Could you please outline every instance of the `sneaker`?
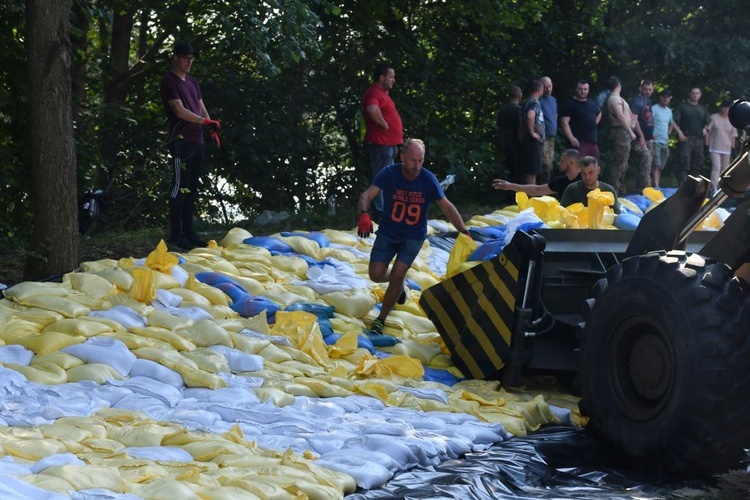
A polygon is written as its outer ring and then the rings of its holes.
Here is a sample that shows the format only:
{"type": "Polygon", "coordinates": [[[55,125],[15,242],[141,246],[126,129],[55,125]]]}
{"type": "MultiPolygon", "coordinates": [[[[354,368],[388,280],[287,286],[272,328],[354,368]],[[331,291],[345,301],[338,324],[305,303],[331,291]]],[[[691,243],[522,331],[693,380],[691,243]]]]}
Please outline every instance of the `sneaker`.
{"type": "Polygon", "coordinates": [[[402,289],[401,293],[397,301],[398,304],[402,305],[405,303],[407,296],[407,290],[405,286],[402,289]]]}
{"type": "Polygon", "coordinates": [[[380,335],[383,333],[384,323],[380,318],[376,318],[372,323],[370,328],[370,332],[375,334],[380,335]]]}

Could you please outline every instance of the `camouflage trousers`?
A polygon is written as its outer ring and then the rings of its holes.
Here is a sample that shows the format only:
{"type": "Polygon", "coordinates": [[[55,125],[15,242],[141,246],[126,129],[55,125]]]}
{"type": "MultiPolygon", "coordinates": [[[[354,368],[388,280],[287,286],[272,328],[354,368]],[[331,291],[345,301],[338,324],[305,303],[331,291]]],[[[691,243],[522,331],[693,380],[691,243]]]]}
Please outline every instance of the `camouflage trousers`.
{"type": "Polygon", "coordinates": [[[626,129],[619,127],[611,128],[611,136],[613,144],[613,152],[610,166],[608,170],[608,181],[617,191],[618,196],[622,196],[626,194],[625,179],[631,148],[631,140],[630,135],[626,129]]]}
{"type": "Polygon", "coordinates": [[[653,140],[647,140],[644,145],[637,141],[632,146],[632,152],[637,157],[638,171],[638,177],[637,184],[638,194],[641,194],[644,188],[651,186],[651,175],[653,151],[654,145],[653,140]]]}

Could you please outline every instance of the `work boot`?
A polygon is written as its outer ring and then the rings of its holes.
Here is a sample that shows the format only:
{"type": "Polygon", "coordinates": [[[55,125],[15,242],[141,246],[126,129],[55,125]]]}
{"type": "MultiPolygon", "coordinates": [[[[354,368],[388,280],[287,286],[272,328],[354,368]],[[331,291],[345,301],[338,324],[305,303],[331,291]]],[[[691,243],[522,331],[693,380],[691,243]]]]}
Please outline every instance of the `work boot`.
{"type": "Polygon", "coordinates": [[[407,296],[407,290],[405,285],[404,285],[397,301],[398,305],[402,305],[405,303],[407,296]]]}

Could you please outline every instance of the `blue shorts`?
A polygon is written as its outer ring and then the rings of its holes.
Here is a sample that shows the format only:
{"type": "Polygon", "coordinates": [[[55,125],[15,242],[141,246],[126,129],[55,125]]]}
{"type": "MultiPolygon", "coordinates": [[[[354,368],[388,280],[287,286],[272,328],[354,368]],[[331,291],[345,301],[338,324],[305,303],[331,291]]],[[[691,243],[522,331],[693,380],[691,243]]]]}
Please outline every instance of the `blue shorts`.
{"type": "Polygon", "coordinates": [[[389,264],[395,255],[396,260],[402,262],[408,266],[412,264],[422,247],[424,240],[420,239],[400,239],[382,235],[378,235],[375,240],[370,256],[371,261],[389,264]]]}

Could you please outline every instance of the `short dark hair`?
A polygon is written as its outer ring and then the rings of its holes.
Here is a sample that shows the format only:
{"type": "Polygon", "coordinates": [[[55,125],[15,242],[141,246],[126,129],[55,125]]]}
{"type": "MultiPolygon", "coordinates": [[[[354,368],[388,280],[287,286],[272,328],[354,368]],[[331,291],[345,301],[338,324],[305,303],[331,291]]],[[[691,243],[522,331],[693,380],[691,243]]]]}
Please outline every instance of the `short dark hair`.
{"type": "Polygon", "coordinates": [[[522,96],[522,91],[520,87],[515,85],[511,85],[509,88],[508,95],[511,98],[516,98],[520,99],[522,96]]]}
{"type": "Polygon", "coordinates": [[[530,94],[538,91],[543,89],[543,86],[540,80],[535,79],[530,82],[528,86],[528,91],[530,94]]]}
{"type": "Polygon", "coordinates": [[[596,166],[600,165],[596,157],[592,156],[584,156],[581,160],[581,166],[588,166],[592,165],[596,166]]]}
{"type": "Polygon", "coordinates": [[[621,84],[619,79],[616,77],[612,76],[606,79],[605,85],[608,90],[613,91],[621,84]]]}
{"type": "Polygon", "coordinates": [[[373,81],[378,81],[380,76],[386,76],[390,70],[394,69],[392,65],[388,63],[383,62],[378,64],[375,68],[373,75],[373,81]]]}
{"type": "Polygon", "coordinates": [[[579,79],[576,85],[589,85],[589,84],[588,80],[584,79],[579,79]]]}
{"type": "Polygon", "coordinates": [[[565,150],[564,150],[561,155],[562,156],[573,159],[576,163],[580,163],[581,158],[580,153],[577,149],[570,148],[565,150]]]}
{"type": "Polygon", "coordinates": [[[646,78],[642,80],[641,79],[640,86],[649,85],[653,85],[653,81],[650,79],[646,78]]]}

